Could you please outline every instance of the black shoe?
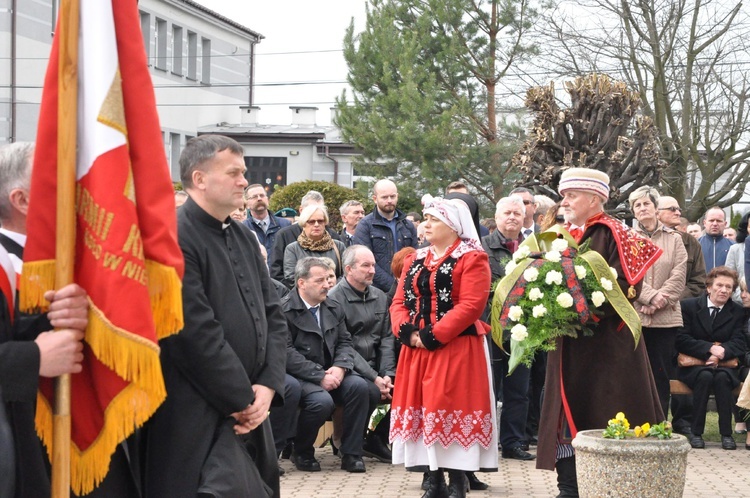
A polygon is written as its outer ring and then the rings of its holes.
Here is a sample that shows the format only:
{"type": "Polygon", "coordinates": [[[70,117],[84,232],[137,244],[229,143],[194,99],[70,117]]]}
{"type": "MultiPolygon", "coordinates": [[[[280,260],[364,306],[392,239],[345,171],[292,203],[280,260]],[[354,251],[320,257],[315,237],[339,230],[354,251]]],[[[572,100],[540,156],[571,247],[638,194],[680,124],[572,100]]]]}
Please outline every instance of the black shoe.
{"type": "Polygon", "coordinates": [[[363,451],[364,455],[378,460],[384,463],[392,463],[392,458],[391,451],[382,439],[375,434],[371,433],[366,438],[363,447],[363,451]]]}
{"type": "Polygon", "coordinates": [[[468,483],[464,471],[458,470],[449,470],[450,482],[448,488],[448,498],[466,498],[468,483]]]}
{"type": "Polygon", "coordinates": [[[538,437],[536,436],[531,436],[528,441],[528,444],[531,446],[537,446],[538,442],[538,437]]]}
{"type": "Polygon", "coordinates": [[[522,442],[518,447],[524,451],[528,451],[529,449],[529,443],[525,442],[522,442]]]}
{"type": "Polygon", "coordinates": [[[363,473],[366,471],[364,461],[363,463],[362,457],[355,455],[346,455],[346,454],[342,456],[341,469],[345,470],[351,473],[363,473]]]}
{"type": "Polygon", "coordinates": [[[673,432],[687,436],[689,439],[692,434],[691,432],[691,428],[689,425],[685,425],[679,424],[681,425],[673,425],[673,432]]]}
{"type": "Polygon", "coordinates": [[[578,498],[579,496],[578,490],[575,457],[567,457],[558,460],[555,465],[557,474],[557,484],[559,492],[556,498],[578,498]]]}
{"type": "Polygon", "coordinates": [[[281,458],[284,459],[290,459],[293,448],[293,443],[289,442],[284,448],[281,453],[281,458]]]}
{"type": "Polygon", "coordinates": [[[705,447],[705,443],[701,435],[691,435],[689,439],[690,444],[692,448],[697,449],[704,449],[705,447]]]}
{"type": "Polygon", "coordinates": [[[464,472],[468,480],[470,490],[485,490],[489,488],[489,485],[479,480],[476,476],[474,472],[464,472]]]}
{"type": "Polygon", "coordinates": [[[445,481],[444,472],[441,470],[429,472],[429,485],[422,497],[423,498],[449,498],[449,492],[445,481]]]}
{"type": "Polygon", "coordinates": [[[285,475],[285,470],[283,468],[279,467],[279,475],[280,477],[284,475],[285,475]]]}
{"type": "Polygon", "coordinates": [[[746,443],[745,445],[745,449],[748,450],[750,450],[750,444],[746,443]]]}
{"type": "Polygon", "coordinates": [[[318,472],[322,470],[319,463],[314,457],[306,458],[296,454],[292,452],[290,459],[297,469],[301,471],[308,472],[318,472]]]}
{"type": "Polygon", "coordinates": [[[509,459],[514,459],[527,461],[536,459],[535,455],[533,455],[524,450],[520,447],[515,447],[507,450],[505,449],[502,450],[502,458],[509,459]]]}
{"type": "Polygon", "coordinates": [[[421,487],[422,490],[426,491],[429,489],[431,482],[431,476],[429,472],[424,472],[421,487]]]}
{"type": "Polygon", "coordinates": [[[734,440],[731,436],[722,436],[722,443],[721,445],[723,450],[736,450],[737,446],[736,447],[736,443],[734,440]]]}

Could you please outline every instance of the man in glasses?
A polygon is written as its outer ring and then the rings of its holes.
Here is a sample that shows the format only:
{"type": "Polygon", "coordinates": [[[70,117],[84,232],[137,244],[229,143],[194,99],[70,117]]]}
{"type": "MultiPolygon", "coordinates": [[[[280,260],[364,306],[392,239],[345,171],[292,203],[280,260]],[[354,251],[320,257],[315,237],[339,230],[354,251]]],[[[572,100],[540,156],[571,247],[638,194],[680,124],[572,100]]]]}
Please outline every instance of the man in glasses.
{"type": "Polygon", "coordinates": [[[680,298],[683,299],[699,296],[705,289],[706,270],[705,263],[701,246],[697,239],[688,233],[677,230],[681,222],[681,210],[676,199],[668,196],[660,196],[658,203],[658,209],[657,216],[660,222],[666,226],[675,229],[681,234],[684,246],[688,254],[686,281],[686,285],[680,298]]]}
{"type": "Polygon", "coordinates": [[[274,216],[269,210],[269,198],[264,187],[259,184],[251,184],[245,190],[245,198],[249,216],[243,223],[256,233],[260,242],[265,248],[268,255],[266,260],[270,266],[271,261],[270,257],[276,236],[276,233],[285,227],[291,225],[291,222],[287,219],[274,216]]]}
{"type": "Polygon", "coordinates": [[[525,214],[523,222],[523,226],[521,230],[521,234],[525,240],[527,238],[533,233],[538,233],[540,228],[534,221],[534,216],[537,206],[534,196],[530,190],[519,186],[511,191],[510,195],[514,195],[522,197],[525,209],[525,214]]]}

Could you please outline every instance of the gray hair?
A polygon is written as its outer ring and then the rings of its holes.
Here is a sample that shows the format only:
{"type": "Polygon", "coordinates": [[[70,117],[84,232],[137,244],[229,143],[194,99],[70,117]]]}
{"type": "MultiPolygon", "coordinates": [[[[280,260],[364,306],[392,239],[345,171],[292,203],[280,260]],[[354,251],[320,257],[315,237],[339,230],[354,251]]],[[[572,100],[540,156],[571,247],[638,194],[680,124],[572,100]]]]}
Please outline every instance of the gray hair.
{"type": "Polygon", "coordinates": [[[217,153],[228,150],[233,154],[244,157],[244,149],[238,142],[231,138],[221,135],[203,135],[193,138],[188,141],[180,156],[179,162],[180,166],[180,176],[184,189],[193,188],[192,176],[194,171],[199,170],[204,171],[203,167],[206,163],[214,158],[217,153]]]}
{"type": "Polygon", "coordinates": [[[33,142],[16,142],[0,147],[0,220],[5,220],[10,216],[11,210],[11,205],[9,197],[11,191],[18,188],[29,189],[30,185],[33,156],[35,147],[33,142]]]}
{"type": "Polygon", "coordinates": [[[324,204],[324,199],[323,195],[319,192],[314,190],[309,190],[303,197],[300,202],[300,210],[304,210],[310,203],[324,204]]]}
{"type": "Polygon", "coordinates": [[[365,251],[372,253],[372,251],[366,246],[359,244],[355,244],[350,246],[343,252],[342,257],[342,264],[345,269],[348,265],[353,267],[355,265],[358,254],[365,251]]]}
{"type": "Polygon", "coordinates": [[[323,268],[327,270],[329,269],[329,265],[325,260],[330,258],[316,257],[305,257],[297,261],[295,268],[295,282],[301,279],[306,279],[310,278],[312,268],[317,267],[323,268]]]}
{"type": "Polygon", "coordinates": [[[641,186],[632,192],[629,196],[628,201],[628,205],[632,211],[633,205],[636,201],[646,197],[649,197],[654,206],[658,206],[658,203],[660,196],[659,192],[655,188],[648,186],[641,186]]]}
{"type": "Polygon", "coordinates": [[[496,205],[496,215],[501,211],[502,207],[506,205],[511,204],[519,205],[521,209],[523,215],[525,216],[526,210],[522,197],[515,195],[509,195],[511,196],[501,198],[496,205]]]}
{"type": "Polygon", "coordinates": [[[319,210],[324,214],[326,225],[330,222],[328,212],[326,206],[322,204],[312,204],[314,205],[309,205],[302,209],[298,218],[297,222],[300,226],[304,226],[314,213],[319,210]]]}
{"type": "Polygon", "coordinates": [[[348,213],[348,210],[354,207],[359,206],[363,206],[363,205],[360,201],[354,200],[349,200],[344,203],[343,203],[339,209],[339,212],[342,216],[348,213]]]}

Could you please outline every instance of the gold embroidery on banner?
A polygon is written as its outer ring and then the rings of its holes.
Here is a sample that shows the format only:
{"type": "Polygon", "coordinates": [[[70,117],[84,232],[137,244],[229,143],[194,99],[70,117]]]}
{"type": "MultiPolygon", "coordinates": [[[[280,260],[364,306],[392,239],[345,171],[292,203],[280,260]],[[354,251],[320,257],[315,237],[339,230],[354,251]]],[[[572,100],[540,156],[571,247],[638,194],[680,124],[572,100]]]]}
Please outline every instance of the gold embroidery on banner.
{"type": "Polygon", "coordinates": [[[98,121],[119,131],[127,137],[127,129],[124,110],[121,74],[120,76],[119,67],[115,74],[111,85],[97,117],[98,121]]]}

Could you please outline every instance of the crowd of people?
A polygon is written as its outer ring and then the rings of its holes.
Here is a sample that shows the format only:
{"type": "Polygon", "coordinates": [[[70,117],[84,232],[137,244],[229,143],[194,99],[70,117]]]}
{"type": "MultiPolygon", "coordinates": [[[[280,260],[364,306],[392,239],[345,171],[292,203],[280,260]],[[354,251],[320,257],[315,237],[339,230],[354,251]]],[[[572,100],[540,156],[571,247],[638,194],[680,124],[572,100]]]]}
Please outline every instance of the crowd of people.
{"type": "MultiPolygon", "coordinates": [[[[320,192],[308,191],[298,208],[272,214],[267,190],[260,184],[248,185],[242,147],[227,136],[205,135],[189,140],[179,160],[183,190],[176,193],[179,243],[185,258],[183,331],[160,341],[162,366],[168,397],[152,419],[119,449],[112,472],[120,474],[102,483],[102,496],[116,496],[109,481],[140,496],[280,496],[278,459],[289,458],[298,472],[320,472],[314,444],[324,423],[334,422],[330,444],[348,473],[367,472],[365,456],[423,474],[424,497],[463,497],[469,489],[487,489],[476,472],[497,472],[499,458],[536,462],[537,468],[557,471],[560,496],[577,496],[574,450],[570,443],[577,431],[603,427],[616,411],[625,411],[634,423],[660,422],[671,409],[675,431],[688,435],[692,448],[702,448],[708,395],[715,394],[723,449],[736,449],[732,433],[747,430],[737,410],[732,427],[733,392],[746,373],[748,307],[746,238],[749,214],[732,229],[722,208],[709,208],[695,234],[676,200],[644,185],[627,199],[633,216],[633,229],[603,212],[610,192],[607,174],[577,167],[564,171],[559,183],[560,202],[518,187],[497,202],[493,219],[481,221],[479,205],[463,182],[450,183],[441,197],[424,197],[422,212],[405,213],[398,208],[398,187],[388,178],[376,182],[371,193],[375,208],[367,215],[361,202],[351,199],[338,208],[344,226],[338,233],[330,225],[329,207],[320,192]],[[505,265],[525,239],[556,224],[564,226],[579,244],[587,241],[618,273],[617,281],[640,317],[644,337],[633,350],[632,335],[619,333],[624,321],[613,307],[606,308],[594,336],[558,339],[556,351],[538,354],[530,367],[520,366],[508,375],[509,333],[498,346],[488,335],[493,285],[505,275],[505,265]],[[693,390],[693,396],[670,396],[670,379],[679,379],[693,390]],[[607,382],[591,379],[594,372],[607,372],[607,382]]],[[[3,305],[0,350],[0,435],[14,442],[0,474],[17,476],[0,484],[0,496],[43,496],[49,487],[44,458],[32,434],[36,378],[80,370],[87,303],[84,289],[72,285],[50,295],[49,315],[16,321],[3,305]],[[71,329],[61,335],[43,332],[53,326],[71,329]]],[[[19,271],[25,239],[24,210],[33,145],[16,144],[0,148],[0,242],[19,271]]]]}

